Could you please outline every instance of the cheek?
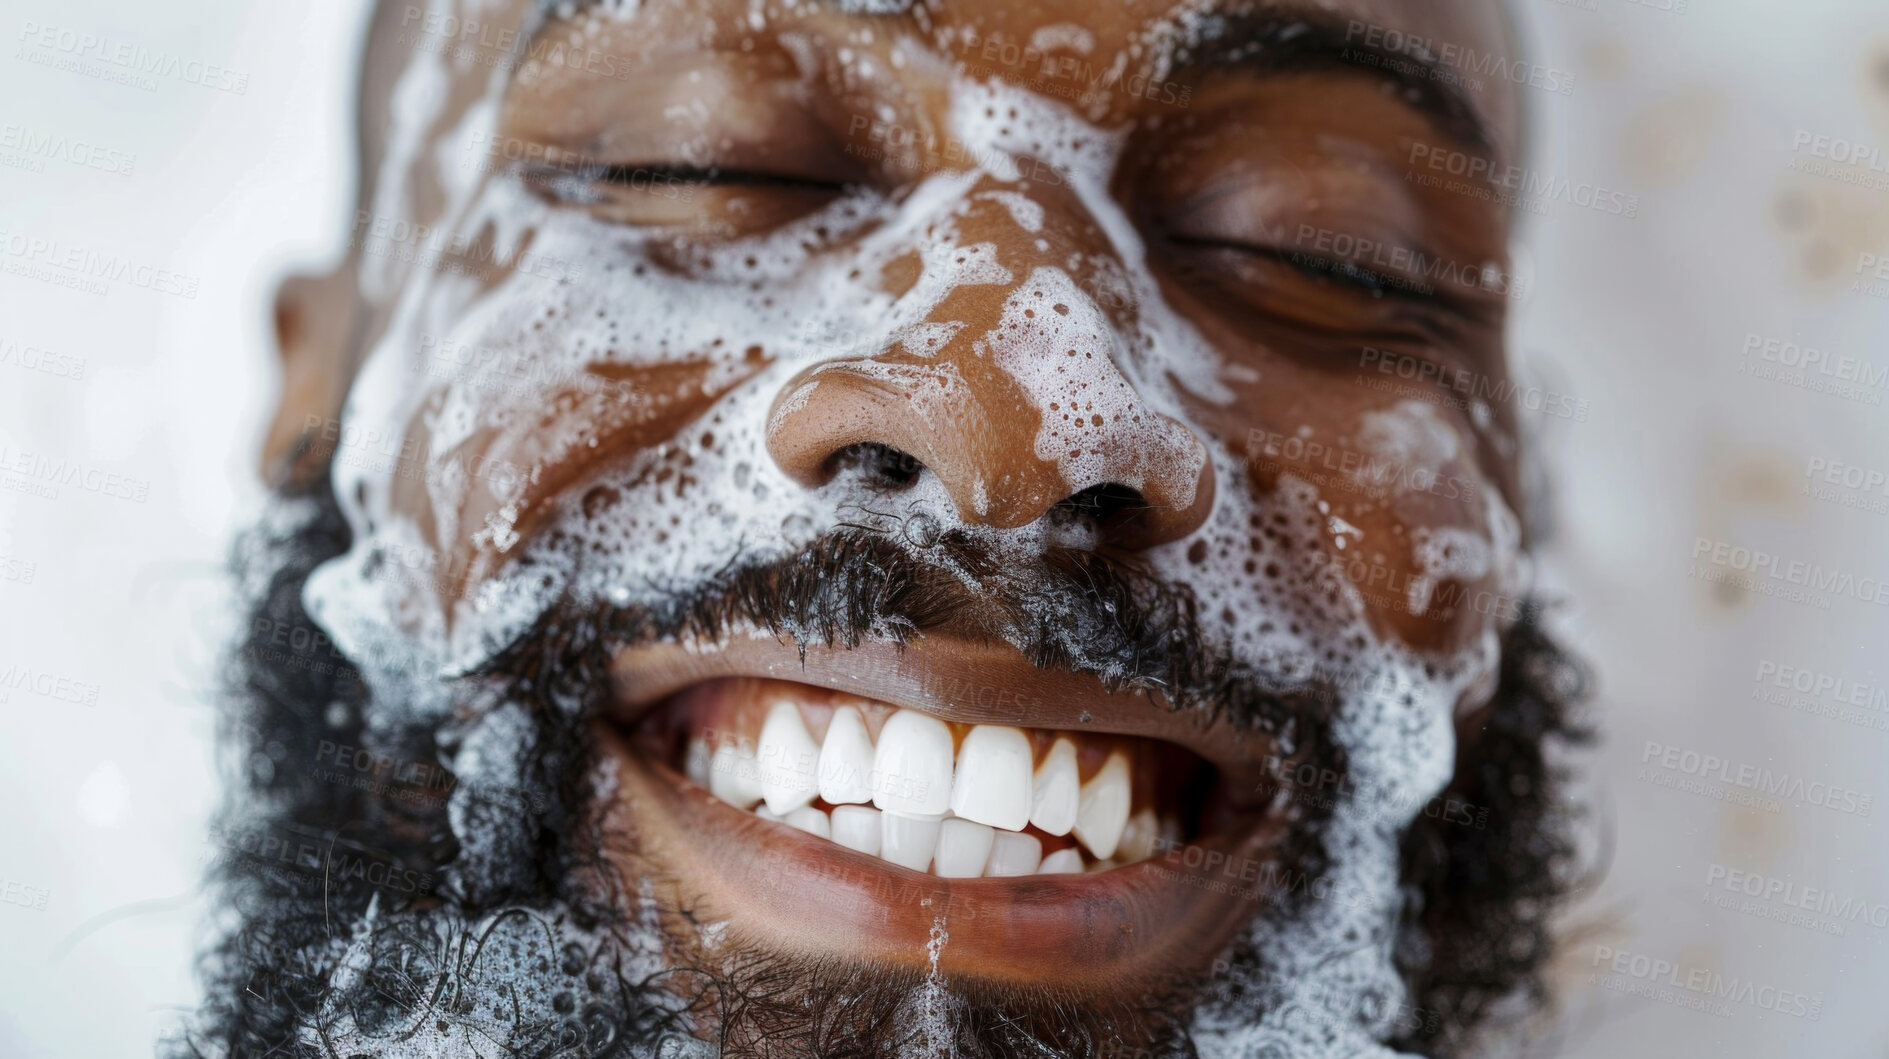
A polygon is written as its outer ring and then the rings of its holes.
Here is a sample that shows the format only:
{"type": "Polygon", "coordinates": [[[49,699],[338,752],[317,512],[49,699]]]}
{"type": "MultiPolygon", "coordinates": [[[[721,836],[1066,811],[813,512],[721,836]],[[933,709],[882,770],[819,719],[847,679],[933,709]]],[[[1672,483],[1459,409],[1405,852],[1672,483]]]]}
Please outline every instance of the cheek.
{"type": "Polygon", "coordinates": [[[1322,492],[1330,504],[1333,530],[1327,537],[1330,558],[1342,563],[1342,578],[1358,589],[1374,625],[1416,648],[1451,652],[1471,645],[1506,612],[1520,603],[1505,591],[1504,569],[1513,565],[1514,535],[1494,524],[1506,515],[1506,507],[1471,459],[1454,458],[1435,463],[1374,462],[1367,459],[1362,469],[1322,492]]]}
{"type": "Polygon", "coordinates": [[[1306,567],[1324,566],[1322,582],[1348,585],[1358,609],[1376,632],[1422,650],[1450,653],[1472,646],[1519,609],[1518,540],[1514,519],[1501,493],[1478,459],[1476,431],[1447,409],[1419,400],[1367,402],[1328,390],[1343,383],[1307,377],[1290,386],[1250,386],[1228,407],[1196,407],[1196,427],[1214,434],[1243,461],[1247,488],[1261,511],[1277,503],[1277,490],[1287,480],[1310,484],[1325,522],[1317,554],[1304,557],[1306,567]]]}

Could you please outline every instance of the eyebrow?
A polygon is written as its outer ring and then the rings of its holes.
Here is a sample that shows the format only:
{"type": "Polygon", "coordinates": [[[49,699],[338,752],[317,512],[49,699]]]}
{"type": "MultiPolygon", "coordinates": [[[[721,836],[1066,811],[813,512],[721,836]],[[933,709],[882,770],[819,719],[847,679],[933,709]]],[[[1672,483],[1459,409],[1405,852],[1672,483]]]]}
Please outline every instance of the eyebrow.
{"type": "MultiPolygon", "coordinates": [[[[1287,15],[1274,10],[1221,17],[1212,35],[1188,47],[1177,59],[1178,72],[1204,73],[1225,70],[1261,75],[1292,72],[1325,71],[1353,72],[1382,78],[1400,89],[1399,99],[1429,118],[1444,133],[1488,154],[1495,151],[1495,136],[1460,83],[1470,79],[1429,53],[1427,46],[1399,51],[1361,40],[1358,29],[1374,26],[1361,20],[1337,20],[1324,12],[1306,11],[1287,15]]],[[[1405,34],[1406,39],[1421,40],[1414,34],[1405,34]]]]}

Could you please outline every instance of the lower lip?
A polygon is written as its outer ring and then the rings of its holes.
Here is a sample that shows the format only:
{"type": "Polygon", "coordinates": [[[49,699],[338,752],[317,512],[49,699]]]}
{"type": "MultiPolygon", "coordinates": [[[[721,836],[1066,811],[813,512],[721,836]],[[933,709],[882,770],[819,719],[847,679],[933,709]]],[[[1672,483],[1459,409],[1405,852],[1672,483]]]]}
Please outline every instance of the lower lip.
{"type": "MultiPolygon", "coordinates": [[[[620,785],[605,830],[629,832],[633,849],[618,851],[626,876],[669,878],[683,892],[672,896],[702,924],[726,921],[729,941],[770,953],[833,958],[932,969],[957,977],[1111,990],[1147,987],[1147,974],[1181,975],[1203,969],[1260,909],[1252,896],[1221,892],[1249,885],[1251,872],[1236,872],[1214,887],[1195,885],[1177,850],[1129,866],[1092,874],[949,880],[910,871],[729,807],[663,764],[632,754],[619,727],[604,723],[599,732],[604,759],[615,767],[620,785]]],[[[1258,865],[1280,828],[1270,821],[1238,832],[1212,835],[1190,844],[1201,852],[1185,860],[1258,865]]]]}

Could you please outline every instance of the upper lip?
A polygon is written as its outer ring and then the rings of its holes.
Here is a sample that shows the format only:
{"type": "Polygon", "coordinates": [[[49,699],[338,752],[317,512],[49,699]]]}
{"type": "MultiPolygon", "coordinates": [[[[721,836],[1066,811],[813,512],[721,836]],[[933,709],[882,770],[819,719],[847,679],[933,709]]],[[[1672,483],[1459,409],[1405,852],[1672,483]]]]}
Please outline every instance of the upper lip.
{"type": "Polygon", "coordinates": [[[709,644],[664,642],[623,649],[612,662],[616,720],[630,726],[664,699],[693,684],[726,677],[770,678],[823,687],[931,714],[945,721],[1119,734],[1164,740],[1183,746],[1219,768],[1230,794],[1248,793],[1261,785],[1265,759],[1279,750],[1270,736],[1237,728],[1222,715],[1205,709],[1174,709],[1144,691],[1126,690],[1110,694],[1098,678],[1065,670],[1039,668],[1008,644],[971,641],[933,632],[906,644],[870,639],[852,647],[800,645],[762,633],[709,644]]]}

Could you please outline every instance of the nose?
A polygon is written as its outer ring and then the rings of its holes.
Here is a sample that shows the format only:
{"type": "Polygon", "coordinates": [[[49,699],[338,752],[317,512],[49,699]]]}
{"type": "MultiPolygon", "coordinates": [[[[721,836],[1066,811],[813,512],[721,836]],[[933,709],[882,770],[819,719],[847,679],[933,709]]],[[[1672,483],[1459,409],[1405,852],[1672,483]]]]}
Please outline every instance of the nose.
{"type": "MultiPolygon", "coordinates": [[[[870,355],[823,360],[803,370],[782,386],[770,412],[767,443],[771,456],[789,477],[808,488],[820,487],[845,470],[862,470],[888,489],[908,486],[927,473],[935,475],[964,523],[1003,529],[1022,527],[1048,517],[1075,517],[1093,525],[1102,544],[1138,550],[1184,538],[1200,526],[1212,508],[1214,481],[1206,446],[1188,427],[1152,408],[1117,363],[1125,342],[1113,318],[1057,267],[1016,259],[1003,284],[961,288],[938,303],[923,323],[945,326],[953,337],[936,351],[890,336],[870,355]]],[[[1023,246],[1043,243],[1039,230],[1023,246]]]]}

